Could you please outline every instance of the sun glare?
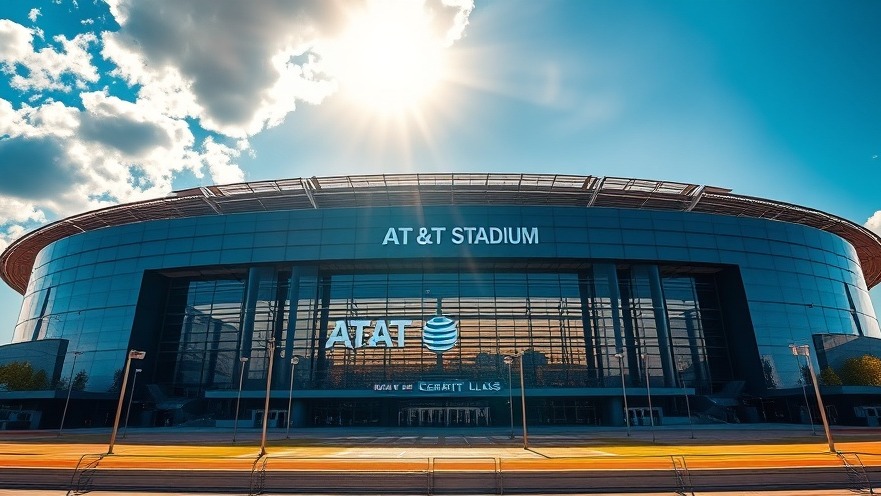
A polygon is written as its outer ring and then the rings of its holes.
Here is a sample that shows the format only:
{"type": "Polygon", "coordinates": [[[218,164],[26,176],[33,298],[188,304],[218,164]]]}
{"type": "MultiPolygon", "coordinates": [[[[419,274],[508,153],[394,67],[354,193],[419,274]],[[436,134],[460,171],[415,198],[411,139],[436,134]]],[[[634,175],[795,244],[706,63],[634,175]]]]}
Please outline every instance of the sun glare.
{"type": "Polygon", "coordinates": [[[331,60],[339,81],[341,93],[355,103],[374,112],[384,114],[397,114],[415,110],[429,98],[443,76],[443,42],[430,30],[430,19],[423,9],[420,2],[376,2],[368,4],[368,10],[351,14],[349,26],[341,38],[331,49],[331,60]]]}

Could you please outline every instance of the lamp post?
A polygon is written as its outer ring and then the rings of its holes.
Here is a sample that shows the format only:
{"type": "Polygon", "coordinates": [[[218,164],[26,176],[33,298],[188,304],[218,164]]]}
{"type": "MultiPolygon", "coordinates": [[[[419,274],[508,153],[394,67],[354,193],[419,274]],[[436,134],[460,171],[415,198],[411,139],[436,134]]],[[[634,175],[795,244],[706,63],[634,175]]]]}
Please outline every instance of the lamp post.
{"type": "Polygon", "coordinates": [[[122,409],[130,366],[133,359],[140,360],[144,358],[147,352],[132,349],[128,353],[125,368],[122,377],[119,399],[116,414],[107,452],[108,455],[113,454],[113,449],[115,442],[122,409]]]}
{"type": "Polygon", "coordinates": [[[651,428],[652,438],[652,442],[655,443],[656,441],[654,420],[650,385],[648,363],[648,355],[645,353],[641,354],[643,359],[643,363],[645,374],[646,385],[649,409],[650,424],[651,428]]]}
{"type": "MultiPolygon", "coordinates": [[[[795,357],[798,365],[799,380],[803,393],[803,397],[805,401],[805,405],[809,421],[812,431],[812,435],[817,435],[813,420],[809,402],[807,397],[805,380],[802,368],[800,361],[799,355],[795,353],[795,357]]],[[[790,345],[791,348],[796,345],[790,345]]]]}
{"type": "Polygon", "coordinates": [[[132,384],[128,406],[126,413],[125,421],[124,425],[122,438],[126,439],[128,420],[129,422],[130,410],[131,410],[137,377],[140,372],[142,372],[142,369],[135,369],[132,384]]]}
{"type": "Polygon", "coordinates": [[[796,356],[800,355],[805,356],[813,385],[821,418],[827,439],[830,452],[836,452],[836,450],[827,418],[824,405],[821,397],[817,380],[812,364],[810,356],[810,349],[809,345],[798,345],[790,344],[791,353],[796,356]]]}
{"type": "Polygon", "coordinates": [[[619,365],[619,372],[621,380],[622,392],[624,404],[624,415],[626,427],[626,433],[629,438],[631,435],[631,430],[629,418],[629,410],[627,402],[626,386],[625,382],[623,364],[624,353],[621,350],[613,355],[614,357],[618,359],[619,365]]]}
{"type": "Polygon", "coordinates": [[[520,359],[520,370],[521,396],[523,431],[523,439],[524,449],[528,449],[527,415],[525,399],[524,365],[523,353],[516,354],[520,359]]]}
{"type": "Polygon", "coordinates": [[[237,397],[235,413],[234,432],[232,440],[235,444],[236,440],[237,429],[239,416],[239,408],[243,382],[243,377],[245,369],[245,365],[249,359],[248,357],[240,357],[240,378],[237,397]]]}
{"type": "Polygon", "coordinates": [[[292,393],[294,381],[294,373],[296,365],[299,363],[300,357],[295,355],[296,356],[292,356],[290,361],[291,365],[290,384],[288,405],[286,421],[286,439],[289,439],[289,432],[291,421],[292,393]]]}
{"type": "Polygon", "coordinates": [[[508,372],[508,387],[509,397],[508,402],[509,408],[510,430],[510,439],[514,439],[513,409],[512,396],[512,375],[511,366],[513,362],[513,357],[509,355],[506,355],[503,360],[507,366],[508,372]]]}
{"type": "Polygon", "coordinates": [[[274,338],[271,337],[267,342],[267,353],[269,358],[267,371],[265,403],[263,413],[262,432],[260,450],[258,458],[264,456],[266,453],[265,444],[266,446],[267,427],[269,411],[270,395],[275,345],[274,338]]]}
{"type": "Polygon", "coordinates": [[[688,393],[685,384],[683,376],[685,367],[684,362],[678,361],[677,366],[678,364],[679,379],[682,387],[686,405],[687,412],[691,434],[691,439],[695,439],[692,417],[691,416],[690,403],[688,393]]]}
{"type": "Polygon", "coordinates": [[[58,437],[62,437],[62,432],[71,394],[75,369],[76,362],[78,357],[84,353],[80,351],[74,351],[73,353],[74,357],[69,378],[68,390],[60,426],[59,427],[58,437]]]}

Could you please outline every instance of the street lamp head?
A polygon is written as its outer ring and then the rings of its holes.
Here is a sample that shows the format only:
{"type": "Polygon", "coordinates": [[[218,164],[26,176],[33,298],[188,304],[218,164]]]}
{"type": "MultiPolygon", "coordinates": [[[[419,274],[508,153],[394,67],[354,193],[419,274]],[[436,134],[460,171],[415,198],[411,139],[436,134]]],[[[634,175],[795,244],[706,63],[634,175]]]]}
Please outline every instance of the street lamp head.
{"type": "Polygon", "coordinates": [[[503,360],[505,364],[510,366],[513,362],[513,357],[510,355],[505,355],[503,359],[503,360]]]}
{"type": "Polygon", "coordinates": [[[140,368],[136,369],[135,370],[135,374],[142,372],[142,369],[138,369],[140,368]]]}
{"type": "Polygon", "coordinates": [[[295,355],[291,357],[291,363],[292,365],[296,365],[299,363],[300,359],[300,357],[295,355]]]}
{"type": "Polygon", "coordinates": [[[617,352],[612,355],[612,356],[620,360],[622,360],[624,356],[623,353],[619,352],[617,352]]]}
{"type": "Polygon", "coordinates": [[[249,357],[240,357],[240,362],[244,364],[245,363],[249,360],[249,357]]]}

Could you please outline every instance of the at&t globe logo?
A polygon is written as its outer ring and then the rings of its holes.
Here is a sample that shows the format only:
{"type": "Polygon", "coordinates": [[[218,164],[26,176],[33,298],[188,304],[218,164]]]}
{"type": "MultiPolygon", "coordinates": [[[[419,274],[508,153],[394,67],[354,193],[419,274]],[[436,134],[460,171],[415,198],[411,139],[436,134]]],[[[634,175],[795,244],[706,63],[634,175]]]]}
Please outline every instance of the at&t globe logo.
{"type": "Polygon", "coordinates": [[[423,328],[423,345],[429,350],[436,353],[441,354],[451,349],[456,343],[458,339],[458,330],[456,322],[442,315],[437,315],[426,322],[423,328]]]}

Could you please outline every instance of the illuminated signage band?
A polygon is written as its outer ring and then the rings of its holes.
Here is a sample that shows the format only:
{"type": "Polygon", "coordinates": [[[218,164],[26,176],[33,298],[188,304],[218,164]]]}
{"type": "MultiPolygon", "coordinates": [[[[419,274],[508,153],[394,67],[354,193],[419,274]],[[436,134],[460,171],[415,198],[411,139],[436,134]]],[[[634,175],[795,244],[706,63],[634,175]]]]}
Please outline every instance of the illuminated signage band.
{"type": "Polygon", "coordinates": [[[467,244],[465,245],[528,244],[539,244],[539,231],[537,227],[491,227],[457,226],[452,228],[432,226],[433,227],[389,227],[382,241],[382,245],[406,245],[414,243],[420,245],[440,245],[450,243],[457,245],[467,244]]]}
{"type": "Polygon", "coordinates": [[[454,380],[443,380],[441,381],[421,381],[414,383],[382,383],[373,385],[373,391],[398,392],[448,393],[487,392],[496,392],[501,390],[501,382],[497,381],[478,382],[474,381],[454,380]]]}

